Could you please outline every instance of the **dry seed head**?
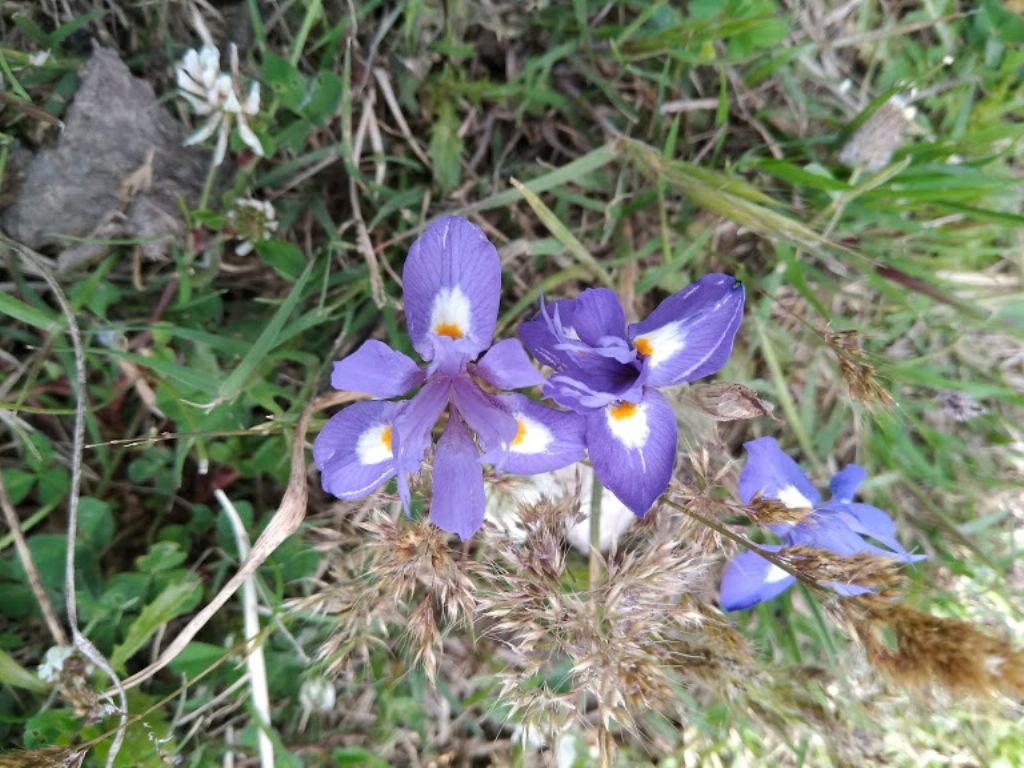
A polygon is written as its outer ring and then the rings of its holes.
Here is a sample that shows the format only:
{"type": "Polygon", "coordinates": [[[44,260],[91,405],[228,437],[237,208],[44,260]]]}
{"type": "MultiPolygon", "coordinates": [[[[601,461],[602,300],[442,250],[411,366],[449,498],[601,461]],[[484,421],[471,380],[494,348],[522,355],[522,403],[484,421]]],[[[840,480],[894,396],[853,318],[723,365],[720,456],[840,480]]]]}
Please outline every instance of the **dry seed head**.
{"type": "Polygon", "coordinates": [[[871,589],[877,598],[895,598],[900,592],[905,582],[901,566],[902,562],[896,558],[868,553],[860,553],[849,556],[841,556],[827,550],[795,545],[781,550],[777,554],[806,580],[817,587],[833,582],[848,585],[855,585],[871,589]]]}
{"type": "Polygon", "coordinates": [[[790,507],[778,500],[766,498],[758,494],[744,507],[744,511],[751,521],[762,527],[774,524],[798,524],[813,512],[813,508],[798,508],[790,507]]]}
{"type": "Polygon", "coordinates": [[[44,748],[26,751],[9,752],[0,756],[0,768],[79,768],[88,752],[69,748],[44,748]]]}
{"type": "Polygon", "coordinates": [[[413,652],[413,663],[422,666],[429,681],[434,685],[437,669],[437,653],[441,648],[440,634],[435,619],[435,614],[431,597],[427,596],[420,603],[409,618],[407,626],[407,637],[413,652]]]}
{"type": "Polygon", "coordinates": [[[836,355],[840,374],[848,386],[851,396],[859,402],[870,407],[879,406],[886,408],[894,404],[893,396],[881,385],[876,376],[874,367],[868,361],[862,347],[860,332],[853,330],[842,331],[837,333],[825,330],[823,334],[825,340],[836,355]]]}
{"type": "Polygon", "coordinates": [[[846,614],[870,660],[900,683],[922,692],[937,684],[955,694],[986,695],[1002,694],[1019,699],[1024,698],[1024,651],[1015,648],[1007,641],[991,636],[970,622],[933,616],[901,604],[854,598],[846,614]],[[894,638],[890,645],[883,636],[886,631],[894,638]]]}

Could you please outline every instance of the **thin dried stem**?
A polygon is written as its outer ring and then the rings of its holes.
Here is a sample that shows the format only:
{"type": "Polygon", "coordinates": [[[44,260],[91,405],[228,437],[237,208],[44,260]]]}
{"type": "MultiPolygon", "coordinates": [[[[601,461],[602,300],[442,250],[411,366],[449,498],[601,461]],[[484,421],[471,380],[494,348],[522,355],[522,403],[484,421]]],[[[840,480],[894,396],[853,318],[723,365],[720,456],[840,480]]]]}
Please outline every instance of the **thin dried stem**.
{"type": "Polygon", "coordinates": [[[31,589],[36,599],[55,644],[65,646],[69,645],[69,640],[58,618],[55,610],[45,590],[20,526],[20,521],[10,499],[1,473],[0,476],[0,501],[5,519],[10,529],[17,553],[24,569],[31,589]]]}

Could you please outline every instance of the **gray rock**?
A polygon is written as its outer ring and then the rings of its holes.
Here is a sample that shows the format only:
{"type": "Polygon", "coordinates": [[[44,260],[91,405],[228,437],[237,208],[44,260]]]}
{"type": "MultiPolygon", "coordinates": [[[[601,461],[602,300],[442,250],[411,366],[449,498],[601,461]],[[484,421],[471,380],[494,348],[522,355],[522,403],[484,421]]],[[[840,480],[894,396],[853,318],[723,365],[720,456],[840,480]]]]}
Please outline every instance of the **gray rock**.
{"type": "Polygon", "coordinates": [[[63,270],[88,260],[102,245],[72,244],[65,236],[103,239],[138,238],[144,256],[155,259],[165,255],[171,242],[185,234],[179,203],[181,197],[191,206],[197,203],[209,160],[208,151],[181,147],[186,131],[156,100],[151,85],[133,76],[115,52],[98,46],[84,69],[82,81],[66,117],[66,126],[55,147],[38,152],[13,203],[5,210],[0,221],[10,236],[35,249],[56,246],[66,247],[60,261],[63,270]]]}

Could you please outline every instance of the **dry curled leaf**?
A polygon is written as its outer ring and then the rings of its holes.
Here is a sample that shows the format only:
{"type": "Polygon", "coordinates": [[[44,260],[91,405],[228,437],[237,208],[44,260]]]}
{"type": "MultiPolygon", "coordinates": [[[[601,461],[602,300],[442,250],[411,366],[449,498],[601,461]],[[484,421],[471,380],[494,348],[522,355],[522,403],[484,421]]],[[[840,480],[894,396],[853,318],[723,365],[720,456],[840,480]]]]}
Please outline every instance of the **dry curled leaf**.
{"type": "Polygon", "coordinates": [[[771,414],[775,406],[765,402],[750,388],[739,384],[727,382],[718,382],[694,387],[692,398],[699,408],[714,419],[720,421],[732,421],[742,419],[749,419],[771,414]]]}

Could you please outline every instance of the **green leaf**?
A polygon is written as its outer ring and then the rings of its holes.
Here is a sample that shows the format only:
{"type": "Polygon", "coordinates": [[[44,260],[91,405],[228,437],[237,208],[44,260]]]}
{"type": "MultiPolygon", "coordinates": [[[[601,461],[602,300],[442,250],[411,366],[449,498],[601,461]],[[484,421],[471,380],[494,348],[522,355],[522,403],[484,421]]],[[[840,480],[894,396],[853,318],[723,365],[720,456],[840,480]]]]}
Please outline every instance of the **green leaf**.
{"type": "Polygon", "coordinates": [[[197,577],[190,576],[184,580],[167,586],[152,602],[145,606],[140,614],[130,626],[122,643],[115,647],[110,659],[112,666],[123,671],[125,662],[143,647],[161,626],[172,619],[192,609],[202,596],[202,583],[197,577]]]}
{"type": "Polygon", "coordinates": [[[49,315],[41,310],[5,293],[0,293],[0,313],[31,326],[47,331],[58,326],[59,322],[54,315],[49,315]]]}
{"type": "Polygon", "coordinates": [[[49,686],[38,677],[21,666],[9,655],[0,648],[0,683],[11,686],[25,689],[40,693],[47,691],[49,686]]]}
{"type": "Polygon", "coordinates": [[[983,12],[991,28],[993,35],[1003,43],[1012,44],[1024,44],[1024,20],[1017,14],[1005,8],[999,0],[984,0],[983,7],[983,12]]]}
{"type": "Polygon", "coordinates": [[[26,722],[23,740],[24,748],[29,749],[57,746],[68,746],[81,734],[81,719],[68,709],[51,709],[33,716],[26,722]]]}
{"type": "Polygon", "coordinates": [[[111,542],[115,526],[114,519],[108,504],[98,499],[87,497],[81,497],[79,504],[79,522],[78,537],[79,543],[89,547],[97,553],[103,552],[111,542]]]}
{"type": "Polygon", "coordinates": [[[170,668],[175,672],[192,679],[223,659],[228,652],[223,647],[199,641],[194,641],[186,645],[182,651],[170,664],[170,668]]]}
{"type": "Polygon", "coordinates": [[[516,179],[511,179],[510,183],[521,194],[537,216],[549,231],[574,257],[581,265],[585,267],[599,280],[607,287],[615,288],[610,277],[601,265],[579,240],[575,237],[550,208],[535,194],[516,179]]]}
{"type": "Polygon", "coordinates": [[[314,263],[310,262],[299,278],[288,296],[277,309],[271,319],[248,352],[231,374],[221,385],[217,391],[217,398],[222,401],[229,402],[234,400],[242,390],[257,367],[264,362],[267,355],[275,346],[284,325],[293,312],[301,298],[303,289],[311,274],[314,263]]]}
{"type": "Polygon", "coordinates": [[[36,474],[18,469],[6,469],[2,471],[4,484],[7,490],[11,503],[15,506],[19,504],[28,496],[36,480],[36,474]]]}
{"type": "Polygon", "coordinates": [[[438,107],[432,131],[429,152],[433,166],[434,178],[445,194],[460,184],[461,176],[461,165],[460,161],[463,148],[463,141],[458,135],[459,124],[452,101],[444,100],[438,107]]]}
{"type": "Polygon", "coordinates": [[[311,93],[305,108],[306,116],[322,128],[336,113],[343,93],[344,84],[340,77],[332,72],[324,70],[318,73],[311,87],[311,93]]]}
{"type": "Polygon", "coordinates": [[[154,573],[172,569],[183,563],[187,557],[187,552],[182,550],[177,542],[169,541],[160,541],[153,544],[145,555],[139,556],[135,562],[138,569],[145,573],[154,573]]]}
{"type": "Polygon", "coordinates": [[[201,372],[162,358],[153,356],[147,356],[110,349],[105,351],[109,354],[129,360],[141,366],[149,369],[167,378],[183,384],[192,391],[212,396],[217,392],[216,385],[216,379],[207,372],[201,372]]]}
{"type": "Polygon", "coordinates": [[[266,240],[256,244],[256,250],[261,259],[288,281],[293,282],[300,276],[307,263],[307,258],[301,249],[293,243],[281,240],[266,240]]]}
{"type": "Polygon", "coordinates": [[[263,56],[263,76],[265,81],[283,105],[294,112],[300,112],[305,96],[307,83],[297,68],[286,59],[269,52],[263,56]]]}

